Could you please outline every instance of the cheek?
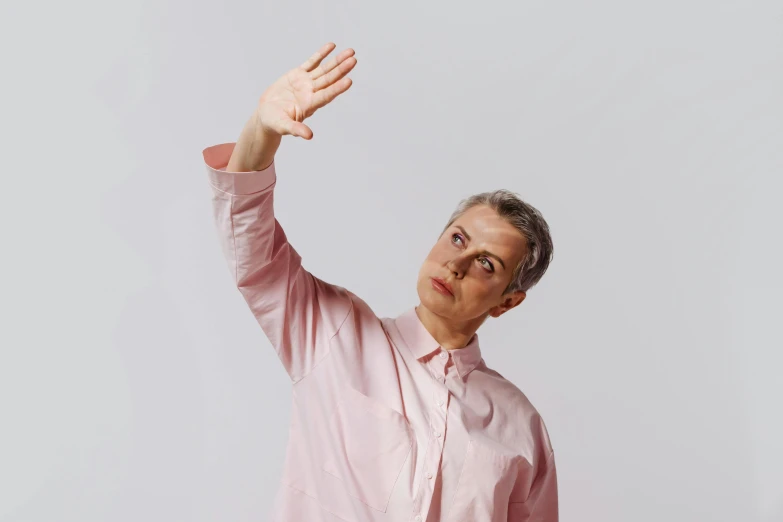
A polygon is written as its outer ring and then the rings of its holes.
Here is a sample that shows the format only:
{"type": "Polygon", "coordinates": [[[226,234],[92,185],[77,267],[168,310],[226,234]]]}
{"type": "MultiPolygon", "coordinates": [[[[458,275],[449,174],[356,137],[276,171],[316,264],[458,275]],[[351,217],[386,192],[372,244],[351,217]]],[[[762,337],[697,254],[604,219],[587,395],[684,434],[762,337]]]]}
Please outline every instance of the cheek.
{"type": "Polygon", "coordinates": [[[435,258],[442,257],[445,250],[444,246],[440,243],[436,243],[432,248],[428,254],[428,259],[431,258],[435,258]]]}
{"type": "Polygon", "coordinates": [[[430,253],[425,259],[422,263],[419,270],[418,277],[419,281],[432,276],[437,270],[438,263],[432,258],[430,253]]]}
{"type": "Polygon", "coordinates": [[[436,246],[428,253],[423,264],[426,266],[438,266],[442,265],[445,261],[445,254],[442,248],[436,246]]]}
{"type": "Polygon", "coordinates": [[[463,279],[463,283],[462,287],[463,291],[463,296],[469,299],[474,302],[483,300],[486,296],[486,288],[481,284],[467,278],[463,279]]]}
{"type": "Polygon", "coordinates": [[[466,277],[463,281],[462,287],[463,291],[463,297],[467,299],[471,304],[475,304],[479,308],[484,306],[485,303],[494,299],[494,296],[498,291],[495,285],[491,282],[483,277],[483,274],[476,273],[477,277],[466,277]]]}

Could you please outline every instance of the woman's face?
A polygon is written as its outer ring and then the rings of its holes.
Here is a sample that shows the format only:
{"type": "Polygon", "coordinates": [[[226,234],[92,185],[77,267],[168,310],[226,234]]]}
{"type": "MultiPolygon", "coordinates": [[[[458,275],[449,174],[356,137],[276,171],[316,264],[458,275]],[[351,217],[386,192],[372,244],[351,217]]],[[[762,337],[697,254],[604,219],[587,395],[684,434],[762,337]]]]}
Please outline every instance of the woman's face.
{"type": "Polygon", "coordinates": [[[509,284],[515,268],[525,255],[526,243],[524,236],[490,207],[479,205],[469,209],[446,229],[429,253],[419,271],[417,289],[422,305],[435,314],[454,322],[483,322],[487,315],[498,316],[517,305],[525,298],[525,292],[502,294],[509,284]],[[433,283],[433,278],[440,278],[451,287],[451,294],[441,291],[433,283]]]}

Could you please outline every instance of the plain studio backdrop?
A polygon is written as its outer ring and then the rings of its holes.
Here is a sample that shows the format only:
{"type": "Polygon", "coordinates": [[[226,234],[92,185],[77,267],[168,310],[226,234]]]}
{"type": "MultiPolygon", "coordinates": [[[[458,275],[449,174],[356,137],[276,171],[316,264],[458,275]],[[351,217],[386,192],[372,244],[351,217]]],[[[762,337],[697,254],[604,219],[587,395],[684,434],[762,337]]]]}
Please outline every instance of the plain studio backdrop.
{"type": "Polygon", "coordinates": [[[288,377],[230,278],[213,225],[203,147],[235,140],[266,86],[330,41],[357,50],[352,89],[310,119],[313,141],[285,137],[277,157],[276,215],[311,273],[359,294],[381,316],[394,316],[418,303],[414,282],[420,265],[459,199],[477,192],[507,187],[541,210],[551,226],[556,253],[550,270],[521,306],[478,330],[485,360],[525,392],[546,419],[557,456],[562,522],[783,522],[783,368],[780,179],[783,168],[783,5],[780,1],[534,2],[149,1],[6,3],[2,7],[3,257],[0,398],[0,519],[4,522],[265,521],[281,476],[291,395],[288,377]]]}

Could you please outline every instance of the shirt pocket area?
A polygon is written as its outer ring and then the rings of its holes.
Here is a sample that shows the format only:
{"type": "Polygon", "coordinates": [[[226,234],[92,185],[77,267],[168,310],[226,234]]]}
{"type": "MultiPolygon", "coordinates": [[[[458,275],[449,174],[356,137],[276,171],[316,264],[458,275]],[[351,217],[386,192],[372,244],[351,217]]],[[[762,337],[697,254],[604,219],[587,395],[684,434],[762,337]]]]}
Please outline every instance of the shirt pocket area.
{"type": "Polygon", "coordinates": [[[400,413],[379,401],[363,394],[349,386],[345,386],[335,411],[330,420],[330,449],[322,465],[323,471],[339,479],[344,485],[348,494],[374,509],[382,512],[386,511],[394,487],[412,447],[413,440],[409,424],[400,413]]]}
{"type": "Polygon", "coordinates": [[[456,522],[480,521],[485,522],[506,521],[509,499],[515,480],[515,461],[513,456],[498,451],[486,443],[472,438],[468,445],[461,474],[449,508],[449,515],[445,520],[456,522]]]}

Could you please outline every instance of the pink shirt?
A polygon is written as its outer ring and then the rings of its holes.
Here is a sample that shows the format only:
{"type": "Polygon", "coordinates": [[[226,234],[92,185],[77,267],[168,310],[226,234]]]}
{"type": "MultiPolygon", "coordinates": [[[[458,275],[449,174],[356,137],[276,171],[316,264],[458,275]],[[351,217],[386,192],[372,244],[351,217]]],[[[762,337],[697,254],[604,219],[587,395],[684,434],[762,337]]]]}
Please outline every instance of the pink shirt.
{"type": "Polygon", "coordinates": [[[476,334],[465,348],[444,351],[421,323],[413,307],[395,318],[378,318],[366,302],[344,288],[319,279],[306,270],[274,215],[275,163],[258,172],[233,173],[224,171],[235,144],[227,142],[202,151],[213,193],[212,203],[220,241],[233,279],[293,382],[292,414],[283,475],[273,513],[273,521],[355,521],[556,522],[558,518],[556,473],[552,447],[542,418],[519,388],[485,365],[476,334]]]}

